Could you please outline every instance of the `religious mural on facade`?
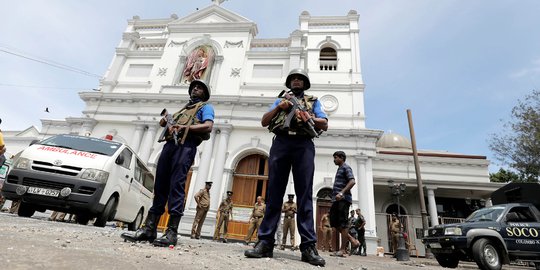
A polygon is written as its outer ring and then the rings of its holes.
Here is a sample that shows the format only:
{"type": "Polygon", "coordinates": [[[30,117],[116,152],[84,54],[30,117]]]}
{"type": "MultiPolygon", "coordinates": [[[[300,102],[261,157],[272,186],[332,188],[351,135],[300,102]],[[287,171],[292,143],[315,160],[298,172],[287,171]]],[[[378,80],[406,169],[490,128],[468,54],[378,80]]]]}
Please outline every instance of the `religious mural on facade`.
{"type": "Polygon", "coordinates": [[[206,45],[202,45],[197,47],[191,51],[188,55],[188,57],[182,73],[181,82],[185,83],[189,83],[196,79],[200,79],[208,81],[212,67],[215,55],[213,50],[211,46],[206,45]]]}

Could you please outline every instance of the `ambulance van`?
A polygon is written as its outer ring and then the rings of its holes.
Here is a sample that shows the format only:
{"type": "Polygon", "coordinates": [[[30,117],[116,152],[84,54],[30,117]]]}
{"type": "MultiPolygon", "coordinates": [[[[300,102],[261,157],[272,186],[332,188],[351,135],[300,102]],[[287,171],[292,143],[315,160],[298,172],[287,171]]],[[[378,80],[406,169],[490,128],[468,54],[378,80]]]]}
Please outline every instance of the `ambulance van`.
{"type": "Polygon", "coordinates": [[[23,150],[13,163],[2,188],[2,193],[8,200],[21,200],[18,215],[24,217],[31,217],[37,211],[43,212],[47,209],[75,214],[77,223],[86,224],[90,220],[95,218],[94,225],[102,227],[109,221],[115,220],[128,223],[128,230],[136,230],[141,224],[152,203],[153,196],[154,178],[152,174],[130,147],[123,143],[91,137],[65,134],[54,136],[35,143],[23,150]]]}

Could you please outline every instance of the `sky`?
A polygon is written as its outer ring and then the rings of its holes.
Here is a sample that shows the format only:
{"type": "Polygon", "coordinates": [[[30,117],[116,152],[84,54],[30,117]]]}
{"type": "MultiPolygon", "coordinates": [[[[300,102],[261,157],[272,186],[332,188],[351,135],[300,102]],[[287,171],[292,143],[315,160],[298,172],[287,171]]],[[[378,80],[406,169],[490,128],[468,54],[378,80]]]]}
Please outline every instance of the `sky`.
{"type": "MultiPolygon", "coordinates": [[[[305,10],[313,16],[344,16],[351,10],[356,10],[360,16],[360,46],[362,75],[365,85],[365,111],[367,128],[394,132],[410,138],[406,109],[411,109],[418,149],[432,149],[465,154],[486,156],[492,163],[489,169],[493,173],[500,167],[489,148],[489,139],[492,134],[502,131],[504,122],[509,120],[511,110],[518,102],[540,86],[540,0],[365,0],[337,1],[309,0],[281,1],[227,0],[221,6],[257,23],[259,32],[256,38],[285,38],[298,27],[298,17],[305,10]]],[[[173,14],[184,17],[211,4],[210,0],[187,1],[171,0],[94,0],[90,1],[40,0],[0,0],[0,114],[2,130],[23,130],[33,125],[41,130],[41,119],[61,119],[81,116],[85,105],[78,93],[99,88],[99,80],[110,64],[128,20],[135,16],[145,19],[168,18],[173,14]]]]}

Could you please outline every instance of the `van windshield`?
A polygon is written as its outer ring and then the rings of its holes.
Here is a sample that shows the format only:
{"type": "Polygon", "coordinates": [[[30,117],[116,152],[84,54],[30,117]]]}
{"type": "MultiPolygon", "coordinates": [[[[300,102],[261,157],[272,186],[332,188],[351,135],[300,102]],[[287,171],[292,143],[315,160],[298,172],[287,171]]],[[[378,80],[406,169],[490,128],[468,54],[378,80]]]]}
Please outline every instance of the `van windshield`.
{"type": "Polygon", "coordinates": [[[120,148],[122,144],[117,142],[90,137],[79,136],[73,135],[57,135],[46,139],[35,144],[59,147],[104,155],[111,156],[120,148]]]}

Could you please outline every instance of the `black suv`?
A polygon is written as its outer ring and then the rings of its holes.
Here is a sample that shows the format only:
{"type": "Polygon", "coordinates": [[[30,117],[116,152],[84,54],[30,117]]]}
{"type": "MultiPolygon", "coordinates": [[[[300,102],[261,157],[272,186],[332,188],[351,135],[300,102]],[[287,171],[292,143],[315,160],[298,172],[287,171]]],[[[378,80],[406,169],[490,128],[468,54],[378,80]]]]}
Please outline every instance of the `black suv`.
{"type": "MultiPolygon", "coordinates": [[[[498,270],[502,268],[502,264],[507,264],[514,261],[534,262],[536,269],[540,269],[540,212],[533,203],[506,203],[476,210],[462,223],[440,225],[430,228],[424,232],[423,242],[431,251],[441,266],[449,268],[456,268],[460,260],[465,261],[475,261],[480,269],[498,270]]],[[[501,188],[499,193],[505,194],[504,201],[534,201],[539,199],[527,200],[522,196],[509,196],[508,191],[515,193],[521,189],[532,187],[527,185],[523,186],[512,184],[501,188]]],[[[493,203],[499,200],[495,196],[499,190],[492,194],[493,203]]],[[[540,187],[537,183],[535,189],[540,187]]],[[[535,197],[540,197],[537,192],[535,197]]]]}

